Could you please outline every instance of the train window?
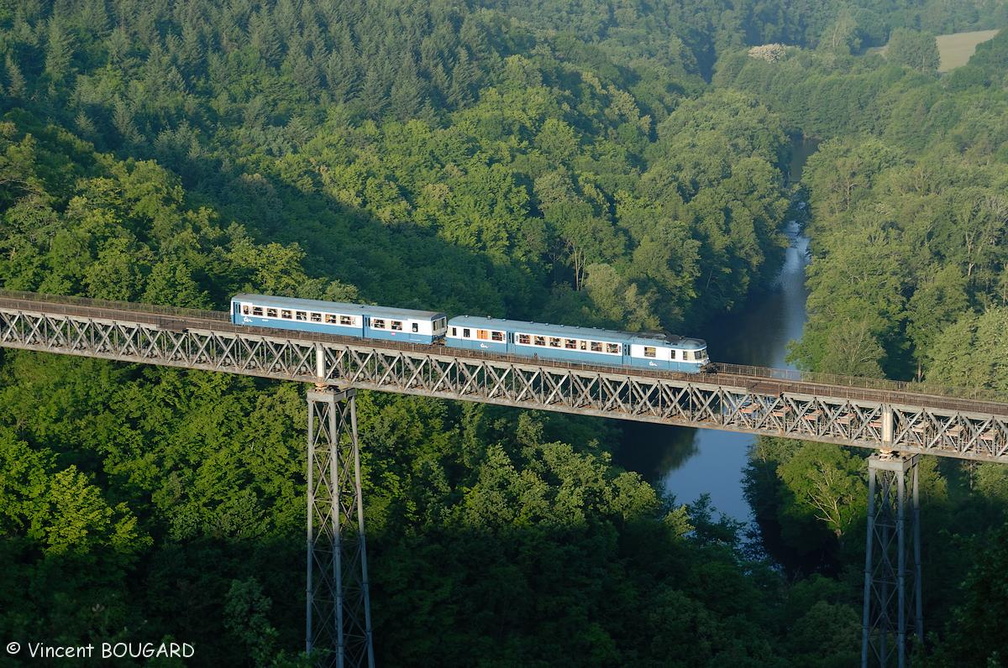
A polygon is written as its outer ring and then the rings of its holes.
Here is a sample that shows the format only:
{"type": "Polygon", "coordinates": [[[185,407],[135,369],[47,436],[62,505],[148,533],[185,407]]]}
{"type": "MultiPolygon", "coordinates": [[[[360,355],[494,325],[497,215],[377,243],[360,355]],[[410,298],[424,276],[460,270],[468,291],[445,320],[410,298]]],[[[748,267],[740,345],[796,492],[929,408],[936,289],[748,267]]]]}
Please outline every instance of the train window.
{"type": "Polygon", "coordinates": [[[545,337],[541,336],[535,336],[534,339],[534,345],[541,346],[545,346],[546,344],[545,337]]]}
{"type": "Polygon", "coordinates": [[[290,310],[284,309],[282,310],[281,311],[281,318],[290,319],[292,319],[292,311],[290,310]]]}
{"type": "Polygon", "coordinates": [[[307,319],[307,312],[303,311],[296,311],[295,314],[295,319],[299,321],[306,321],[307,319]]]}
{"type": "Polygon", "coordinates": [[[252,310],[252,314],[255,316],[261,316],[263,315],[263,311],[262,307],[253,307],[252,310]]]}
{"type": "Polygon", "coordinates": [[[594,341],[591,341],[590,346],[591,352],[602,352],[602,343],[594,341]]]}
{"type": "Polygon", "coordinates": [[[339,318],[339,324],[347,326],[354,324],[354,320],[351,316],[341,315],[339,318]]]}
{"type": "Polygon", "coordinates": [[[391,320],[391,329],[394,331],[402,331],[403,329],[403,325],[402,321],[397,321],[393,320],[392,322],[391,320]]]}
{"type": "Polygon", "coordinates": [[[650,358],[656,358],[656,348],[652,347],[644,346],[644,356],[650,358]]]}
{"type": "Polygon", "coordinates": [[[620,348],[619,344],[607,343],[606,346],[606,352],[612,354],[620,354],[620,348]]]}
{"type": "Polygon", "coordinates": [[[451,330],[451,334],[453,337],[457,337],[457,329],[456,327],[452,327],[451,330]]]}
{"type": "Polygon", "coordinates": [[[312,322],[322,322],[322,314],[320,313],[312,312],[310,318],[312,322]]]}
{"type": "Polygon", "coordinates": [[[564,345],[565,349],[576,350],[577,346],[577,341],[573,339],[564,339],[564,345]]]}
{"type": "Polygon", "coordinates": [[[435,326],[438,329],[442,329],[446,328],[446,318],[441,318],[436,321],[435,326]]]}
{"type": "Polygon", "coordinates": [[[677,351],[673,348],[670,352],[670,359],[672,360],[676,360],[677,358],[677,351]]]}
{"type": "Polygon", "coordinates": [[[411,330],[414,334],[419,332],[419,324],[415,322],[411,324],[411,330]]]}
{"type": "Polygon", "coordinates": [[[480,340],[489,340],[489,331],[484,329],[478,329],[476,333],[476,338],[480,340]]]}
{"type": "Polygon", "coordinates": [[[499,331],[492,331],[491,334],[491,340],[498,342],[504,342],[504,333],[499,331]]]}
{"type": "Polygon", "coordinates": [[[372,328],[379,329],[385,329],[385,319],[372,319],[372,328]]]}
{"type": "Polygon", "coordinates": [[[587,350],[587,342],[584,340],[580,340],[579,343],[579,348],[582,352],[587,350]]]}
{"type": "Polygon", "coordinates": [[[526,334],[518,334],[518,343],[527,345],[530,344],[531,339],[530,335],[526,334]]]}
{"type": "Polygon", "coordinates": [[[550,337],[549,340],[549,345],[550,347],[559,348],[560,346],[561,339],[558,337],[550,337]]]}
{"type": "Polygon", "coordinates": [[[463,328],[463,337],[466,338],[471,338],[470,328],[463,328]]]}
{"type": "Polygon", "coordinates": [[[245,315],[249,315],[249,305],[245,304],[243,305],[242,306],[242,313],[245,315]]]}
{"type": "Polygon", "coordinates": [[[337,315],[325,313],[324,316],[324,320],[326,324],[337,324],[337,315]]]}
{"type": "Polygon", "coordinates": [[[277,318],[278,309],[274,308],[268,308],[267,307],[266,312],[267,317],[277,318]]]}

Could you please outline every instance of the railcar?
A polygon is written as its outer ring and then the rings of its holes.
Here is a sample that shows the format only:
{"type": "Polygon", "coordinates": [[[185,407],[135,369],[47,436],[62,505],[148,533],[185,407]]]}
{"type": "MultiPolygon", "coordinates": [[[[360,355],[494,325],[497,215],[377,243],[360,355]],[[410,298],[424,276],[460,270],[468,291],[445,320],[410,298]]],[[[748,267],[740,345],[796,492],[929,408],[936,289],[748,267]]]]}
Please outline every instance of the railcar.
{"type": "Polygon", "coordinates": [[[586,327],[556,325],[486,317],[458,316],[451,319],[439,312],[251,294],[237,294],[231,300],[231,320],[232,324],[343,335],[364,339],[394,340],[429,345],[442,342],[449,347],[528,357],[604,365],[650,368],[683,372],[697,372],[709,367],[706,342],[699,339],[674,336],[637,334],[586,327]]]}
{"type": "Polygon", "coordinates": [[[231,300],[231,319],[233,324],[325,333],[364,338],[402,341],[416,343],[431,344],[443,338],[447,327],[447,315],[438,312],[367,305],[249,294],[237,294],[231,300]]]}
{"type": "Polygon", "coordinates": [[[709,363],[706,343],[700,339],[659,335],[646,335],[584,327],[555,325],[486,317],[456,316],[448,321],[445,344],[451,347],[540,358],[616,366],[627,366],[687,372],[699,372],[709,363]]]}

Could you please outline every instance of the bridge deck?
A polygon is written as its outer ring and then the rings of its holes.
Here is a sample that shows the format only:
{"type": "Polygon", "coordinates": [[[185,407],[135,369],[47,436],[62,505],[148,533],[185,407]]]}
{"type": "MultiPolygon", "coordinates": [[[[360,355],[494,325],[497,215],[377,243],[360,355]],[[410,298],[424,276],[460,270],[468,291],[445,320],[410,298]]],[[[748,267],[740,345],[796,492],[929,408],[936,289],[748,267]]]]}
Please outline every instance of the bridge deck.
{"type": "Polygon", "coordinates": [[[1008,463],[1008,402],[982,397],[955,396],[947,390],[897,382],[829,376],[717,363],[717,373],[689,374],[556,362],[449,348],[237,326],[223,313],[35,295],[28,293],[0,293],[0,346],[134,362],[245,374],[272,378],[493,403],[522,407],[830,442],[886,450],[923,453],[1008,463]]]}

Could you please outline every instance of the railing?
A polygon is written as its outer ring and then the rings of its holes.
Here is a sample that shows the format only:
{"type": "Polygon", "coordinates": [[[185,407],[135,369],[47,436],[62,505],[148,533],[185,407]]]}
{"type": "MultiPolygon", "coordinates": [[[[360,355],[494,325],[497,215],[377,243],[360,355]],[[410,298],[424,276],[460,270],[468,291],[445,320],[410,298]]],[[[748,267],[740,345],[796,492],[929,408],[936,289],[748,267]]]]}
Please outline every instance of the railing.
{"type": "Polygon", "coordinates": [[[798,383],[826,388],[842,388],[847,391],[844,396],[857,399],[873,399],[881,397],[897,400],[912,396],[919,399],[926,398],[932,399],[931,403],[937,406],[966,409],[966,402],[974,403],[981,402],[990,407],[1008,409],[1008,398],[983,388],[969,388],[935,385],[922,382],[895,381],[891,380],[762,367],[717,362],[716,365],[720,373],[791,383],[798,383]]]}
{"type": "MultiPolygon", "coordinates": [[[[793,385],[804,385],[807,390],[818,386],[834,395],[851,399],[874,400],[893,402],[928,399],[928,404],[953,410],[989,410],[996,413],[1008,413],[1008,398],[984,389],[941,386],[918,382],[909,382],[715,362],[717,377],[731,376],[732,380],[743,384],[751,378],[793,385]]],[[[230,325],[228,312],[66,296],[46,295],[30,292],[0,289],[0,302],[8,301],[20,308],[31,308],[63,315],[85,315],[89,317],[112,320],[121,318],[123,312],[136,313],[139,320],[161,325],[166,323],[158,318],[177,319],[184,322],[168,321],[167,324],[181,324],[198,327],[202,320],[213,327],[235,331],[252,331],[275,336],[296,335],[296,339],[310,341],[361,341],[339,335],[230,325]]],[[[530,358],[524,356],[457,349],[452,349],[452,356],[510,362],[517,364],[535,363],[557,368],[588,371],[603,370],[613,373],[627,373],[628,369],[621,367],[530,358]]],[[[701,383],[707,375],[654,370],[634,367],[632,375],[659,378],[690,379],[701,383]]],[[[382,340],[380,347],[418,352],[431,351],[431,346],[382,340]]]]}
{"type": "Polygon", "coordinates": [[[142,303],[95,299],[79,297],[41,294],[30,292],[0,289],[0,300],[4,299],[18,302],[20,304],[43,306],[49,311],[64,314],[78,313],[80,309],[102,312],[109,319],[123,311],[213,321],[229,322],[229,316],[227,312],[203,310],[142,303]]]}

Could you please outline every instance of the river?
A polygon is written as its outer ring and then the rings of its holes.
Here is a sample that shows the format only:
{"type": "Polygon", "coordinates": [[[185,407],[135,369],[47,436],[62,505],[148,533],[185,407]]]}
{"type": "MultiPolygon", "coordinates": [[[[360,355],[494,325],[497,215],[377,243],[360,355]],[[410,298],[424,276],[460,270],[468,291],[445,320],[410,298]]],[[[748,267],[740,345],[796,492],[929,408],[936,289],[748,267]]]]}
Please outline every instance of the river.
{"type": "MultiPolygon", "coordinates": [[[[637,471],[680,503],[691,503],[708,493],[714,511],[747,524],[752,518],[752,511],[743,495],[742,480],[756,436],[715,430],[682,428],[629,422],[624,424],[623,444],[614,457],[614,463],[629,470],[637,471]]],[[[807,292],[804,283],[805,268],[808,261],[808,239],[802,235],[798,223],[791,222],[785,228],[790,242],[780,273],[770,289],[755,297],[741,310],[714,320],[701,332],[688,332],[706,339],[711,358],[717,361],[780,368],[793,368],[786,360],[789,343],[801,337],[806,317],[807,292]]],[[[789,175],[792,185],[799,180],[806,158],[817,150],[818,141],[793,138],[789,175]]]]}
{"type": "MultiPolygon", "coordinates": [[[[619,466],[639,472],[681,503],[690,503],[708,493],[714,510],[742,522],[750,522],[751,510],[743,495],[741,480],[756,436],[716,430],[682,428],[640,423],[625,423],[623,446],[614,460],[619,466]]],[[[781,368],[793,368],[786,361],[789,342],[801,337],[806,315],[805,306],[807,294],[804,284],[804,270],[807,263],[808,239],[801,235],[797,223],[791,223],[786,227],[790,242],[780,274],[771,289],[755,298],[741,310],[710,322],[704,333],[712,360],[781,368]]]]}

